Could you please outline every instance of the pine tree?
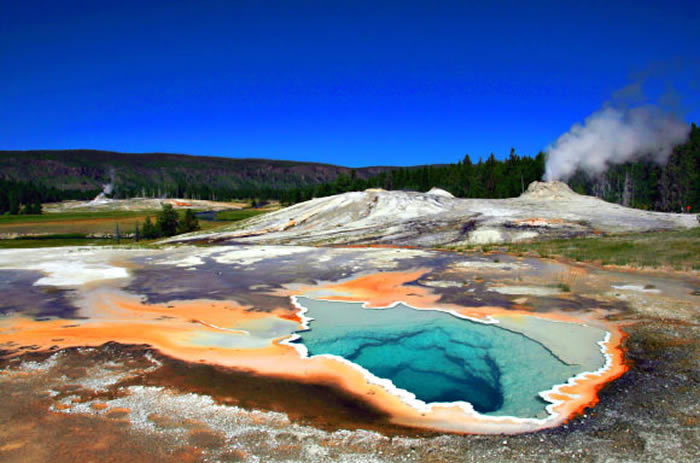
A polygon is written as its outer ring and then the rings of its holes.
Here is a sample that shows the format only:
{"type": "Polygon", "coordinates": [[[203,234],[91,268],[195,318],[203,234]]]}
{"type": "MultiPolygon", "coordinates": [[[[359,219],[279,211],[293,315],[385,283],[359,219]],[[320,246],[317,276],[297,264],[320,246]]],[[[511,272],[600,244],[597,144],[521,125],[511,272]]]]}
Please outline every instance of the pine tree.
{"type": "Polygon", "coordinates": [[[20,213],[20,204],[16,194],[14,191],[11,191],[9,195],[9,213],[12,215],[16,215],[20,213]]]}
{"type": "Polygon", "coordinates": [[[159,234],[159,235],[167,237],[176,235],[178,227],[178,215],[171,204],[163,203],[162,205],[162,209],[157,217],[155,226],[159,234]]]}
{"type": "Polygon", "coordinates": [[[184,217],[178,222],[177,233],[186,233],[194,231],[201,229],[200,228],[198,221],[194,213],[190,208],[185,211],[184,217]]]}
{"type": "Polygon", "coordinates": [[[142,234],[145,239],[151,239],[158,238],[159,234],[157,229],[151,220],[151,219],[148,215],[143,223],[142,230],[142,234]]]}
{"type": "Polygon", "coordinates": [[[37,199],[33,204],[32,209],[32,214],[41,215],[42,213],[42,206],[41,201],[37,199]]]}

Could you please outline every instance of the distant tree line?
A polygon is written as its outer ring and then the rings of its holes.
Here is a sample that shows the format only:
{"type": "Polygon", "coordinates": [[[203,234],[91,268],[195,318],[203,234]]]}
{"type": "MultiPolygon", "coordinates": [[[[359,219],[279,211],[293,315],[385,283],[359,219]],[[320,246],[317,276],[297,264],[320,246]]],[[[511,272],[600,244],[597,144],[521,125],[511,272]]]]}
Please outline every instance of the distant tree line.
{"type": "Polygon", "coordinates": [[[61,190],[56,188],[30,182],[17,181],[4,179],[0,177],[0,214],[41,214],[41,203],[54,202],[70,199],[85,199],[92,198],[99,193],[95,191],[61,190]]]}
{"type": "MultiPolygon", "coordinates": [[[[222,186],[212,182],[194,181],[181,173],[175,173],[164,179],[131,176],[128,180],[120,181],[118,172],[113,194],[113,198],[126,198],[139,197],[201,199],[224,201],[245,199],[257,204],[276,199],[285,204],[293,204],[313,198],[372,188],[395,190],[427,191],[433,187],[441,188],[460,198],[504,198],[519,196],[532,181],[542,179],[547,156],[542,151],[533,157],[519,155],[512,148],[509,157],[498,161],[492,153],[484,161],[481,157],[475,164],[468,154],[459,163],[393,169],[373,176],[361,178],[354,169],[348,174],[341,173],[332,182],[316,183],[309,178],[286,179],[284,184],[264,183],[264,173],[249,174],[250,180],[242,179],[234,186],[222,186]]],[[[689,141],[676,147],[665,165],[658,165],[649,158],[610,167],[604,174],[593,176],[577,171],[567,183],[577,192],[600,197],[608,201],[643,209],[679,212],[681,208],[695,212],[700,211],[700,129],[693,123],[689,141]]],[[[0,213],[36,213],[38,203],[71,199],[92,199],[100,190],[62,190],[37,184],[6,180],[2,180],[0,171],[0,213]]]]}
{"type": "Polygon", "coordinates": [[[424,166],[419,168],[400,168],[371,177],[366,180],[360,179],[353,175],[340,174],[334,182],[291,189],[281,192],[278,199],[289,204],[307,200],[316,197],[326,196],[351,191],[359,191],[369,188],[382,188],[388,190],[408,190],[425,192],[434,187],[441,188],[460,198],[506,198],[520,195],[532,181],[540,179],[544,173],[545,155],[541,151],[536,157],[520,156],[512,148],[509,157],[502,161],[497,160],[492,152],[485,162],[481,157],[477,163],[473,163],[469,155],[465,155],[464,159],[456,164],[424,166]]]}

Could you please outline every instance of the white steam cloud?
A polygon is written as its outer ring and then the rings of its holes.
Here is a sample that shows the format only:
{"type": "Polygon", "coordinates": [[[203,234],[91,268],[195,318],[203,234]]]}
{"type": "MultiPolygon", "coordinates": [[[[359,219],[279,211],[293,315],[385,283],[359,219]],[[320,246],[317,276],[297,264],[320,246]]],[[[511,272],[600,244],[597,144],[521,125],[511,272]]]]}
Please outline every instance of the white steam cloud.
{"type": "Polygon", "coordinates": [[[551,145],[547,148],[547,159],[544,179],[547,181],[566,180],[579,168],[590,174],[599,174],[606,170],[608,165],[623,163],[650,154],[656,162],[663,163],[667,160],[674,146],[683,142],[687,139],[690,129],[689,125],[671,112],[665,111],[654,105],[645,105],[627,109],[605,107],[586,118],[583,125],[577,123],[566,133],[562,135],[551,145]]]}
{"type": "Polygon", "coordinates": [[[115,182],[115,175],[116,173],[114,169],[110,167],[109,172],[110,178],[110,182],[107,184],[103,184],[103,194],[106,195],[111,195],[113,191],[113,187],[115,182]]]}

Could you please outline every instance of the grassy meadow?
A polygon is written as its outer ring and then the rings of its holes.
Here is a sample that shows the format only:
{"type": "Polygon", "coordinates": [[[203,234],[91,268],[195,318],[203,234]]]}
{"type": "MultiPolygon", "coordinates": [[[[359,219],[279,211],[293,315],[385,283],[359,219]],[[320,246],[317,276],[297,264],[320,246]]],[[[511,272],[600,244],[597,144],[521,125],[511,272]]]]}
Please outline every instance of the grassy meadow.
{"type": "Polygon", "coordinates": [[[688,230],[676,231],[661,231],[641,233],[540,241],[489,246],[461,247],[455,250],[462,251],[478,250],[486,252],[494,250],[499,250],[519,255],[526,255],[545,258],[565,258],[577,261],[608,265],[658,268],[663,267],[679,270],[700,270],[700,227],[688,230]]]}
{"type": "MultiPolygon", "coordinates": [[[[76,245],[111,245],[116,244],[114,236],[118,226],[121,237],[119,245],[133,243],[132,239],[124,237],[133,234],[136,226],[142,224],[148,216],[154,222],[160,210],[151,211],[121,211],[67,212],[47,213],[40,215],[0,215],[0,238],[0,248],[42,247],[76,245]]],[[[217,211],[215,220],[198,219],[201,230],[209,230],[227,225],[269,211],[269,209],[243,209],[239,210],[217,211]]],[[[184,215],[184,209],[177,212],[180,216],[184,215]]]]}

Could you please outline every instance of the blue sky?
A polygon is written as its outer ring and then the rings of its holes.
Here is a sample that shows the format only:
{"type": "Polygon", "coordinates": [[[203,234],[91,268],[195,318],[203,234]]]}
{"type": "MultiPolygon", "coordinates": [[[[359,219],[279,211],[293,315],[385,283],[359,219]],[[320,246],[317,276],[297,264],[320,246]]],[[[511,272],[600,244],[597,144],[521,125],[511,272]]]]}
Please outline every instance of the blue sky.
{"type": "Polygon", "coordinates": [[[700,122],[700,7],[697,2],[649,1],[536,2],[404,1],[138,1],[22,1],[0,1],[0,149],[53,149],[88,148],[135,152],[159,151],[207,155],[305,160],[348,165],[402,165],[455,162],[468,152],[475,160],[492,152],[503,158],[513,146],[521,154],[535,154],[607,101],[613,93],[642,76],[651,76],[644,89],[653,99],[672,100],[686,120],[700,122]]]}

